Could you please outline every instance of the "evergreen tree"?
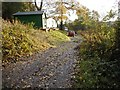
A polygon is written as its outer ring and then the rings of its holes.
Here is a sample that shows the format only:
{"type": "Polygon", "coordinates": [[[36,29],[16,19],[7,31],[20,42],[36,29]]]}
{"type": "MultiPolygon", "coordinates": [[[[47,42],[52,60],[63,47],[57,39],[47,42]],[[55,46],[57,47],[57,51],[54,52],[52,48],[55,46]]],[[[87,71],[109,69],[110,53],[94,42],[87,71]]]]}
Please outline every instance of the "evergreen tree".
{"type": "Polygon", "coordinates": [[[34,8],[34,4],[33,6],[32,2],[3,2],[2,5],[2,17],[3,19],[7,19],[12,20],[12,14],[13,14],[19,11],[34,11],[35,9],[34,8]]]}

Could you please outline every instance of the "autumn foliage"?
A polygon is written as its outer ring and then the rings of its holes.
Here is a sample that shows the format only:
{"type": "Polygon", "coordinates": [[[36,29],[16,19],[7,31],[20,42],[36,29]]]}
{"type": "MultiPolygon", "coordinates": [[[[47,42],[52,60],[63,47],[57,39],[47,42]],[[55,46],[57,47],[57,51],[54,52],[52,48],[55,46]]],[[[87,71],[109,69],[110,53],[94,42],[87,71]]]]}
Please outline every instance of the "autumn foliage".
{"type": "Polygon", "coordinates": [[[116,38],[116,28],[114,28],[115,24],[110,25],[104,22],[100,24],[94,29],[83,31],[80,32],[81,37],[82,35],[83,41],[78,48],[80,48],[79,51],[80,60],[78,65],[79,70],[77,76],[76,75],[77,82],[76,87],[89,88],[118,88],[120,84],[119,80],[118,78],[120,74],[119,67],[119,58],[112,58],[119,55],[114,53],[116,49],[119,50],[119,48],[116,48],[116,40],[119,38],[116,38]]]}
{"type": "Polygon", "coordinates": [[[33,28],[33,24],[31,23],[27,25],[25,25],[18,21],[16,21],[12,23],[8,21],[2,20],[2,26],[3,24],[2,29],[3,29],[2,32],[2,38],[3,36],[2,45],[3,61],[4,62],[12,62],[18,60],[18,58],[22,57],[23,56],[32,55],[34,52],[43,51],[51,47],[53,47],[61,43],[69,40],[69,38],[65,35],[58,31],[52,31],[48,33],[39,29],[35,29],[33,28]]]}

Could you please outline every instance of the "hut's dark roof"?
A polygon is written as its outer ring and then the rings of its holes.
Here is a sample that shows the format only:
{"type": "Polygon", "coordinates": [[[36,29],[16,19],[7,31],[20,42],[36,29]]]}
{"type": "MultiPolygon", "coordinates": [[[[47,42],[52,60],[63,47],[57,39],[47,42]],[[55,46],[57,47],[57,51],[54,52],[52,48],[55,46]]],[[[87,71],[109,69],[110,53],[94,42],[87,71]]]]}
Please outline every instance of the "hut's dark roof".
{"type": "Polygon", "coordinates": [[[18,12],[13,14],[14,16],[17,15],[36,15],[36,14],[40,15],[44,13],[44,11],[31,11],[27,12],[18,12]]]}

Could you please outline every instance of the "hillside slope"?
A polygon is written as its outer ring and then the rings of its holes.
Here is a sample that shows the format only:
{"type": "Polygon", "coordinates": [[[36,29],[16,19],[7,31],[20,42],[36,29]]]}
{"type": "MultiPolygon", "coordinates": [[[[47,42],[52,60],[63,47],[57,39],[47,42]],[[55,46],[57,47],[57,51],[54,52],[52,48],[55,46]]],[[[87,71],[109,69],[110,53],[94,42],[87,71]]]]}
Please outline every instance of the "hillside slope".
{"type": "Polygon", "coordinates": [[[51,47],[54,47],[58,45],[63,42],[69,41],[70,39],[64,34],[58,31],[54,31],[46,32],[38,29],[34,29],[32,24],[24,25],[17,21],[15,23],[11,23],[8,21],[2,20],[2,27],[3,29],[2,34],[3,38],[2,42],[3,46],[2,45],[3,58],[3,62],[11,62],[15,61],[20,57],[30,55],[32,55],[34,52],[43,51],[51,47]]]}

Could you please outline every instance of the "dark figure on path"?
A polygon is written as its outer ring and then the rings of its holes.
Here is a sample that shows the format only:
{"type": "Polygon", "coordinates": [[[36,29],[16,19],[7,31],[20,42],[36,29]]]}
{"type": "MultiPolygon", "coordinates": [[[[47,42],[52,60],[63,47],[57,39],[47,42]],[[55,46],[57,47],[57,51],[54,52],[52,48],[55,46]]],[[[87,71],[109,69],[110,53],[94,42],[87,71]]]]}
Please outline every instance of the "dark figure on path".
{"type": "Polygon", "coordinates": [[[73,37],[75,36],[75,31],[68,31],[68,36],[73,37]]]}

